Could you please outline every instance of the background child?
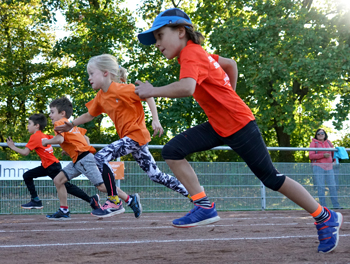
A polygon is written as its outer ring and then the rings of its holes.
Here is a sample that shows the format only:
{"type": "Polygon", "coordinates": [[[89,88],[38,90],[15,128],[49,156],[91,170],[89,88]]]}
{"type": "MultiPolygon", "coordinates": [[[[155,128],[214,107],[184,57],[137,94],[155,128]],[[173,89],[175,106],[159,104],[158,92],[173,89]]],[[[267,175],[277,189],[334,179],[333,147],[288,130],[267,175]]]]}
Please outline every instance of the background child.
{"type": "MultiPolygon", "coordinates": [[[[54,136],[44,134],[41,130],[44,130],[47,124],[46,117],[42,114],[35,114],[29,117],[28,121],[27,130],[32,134],[24,149],[16,147],[11,138],[7,138],[7,144],[11,149],[24,156],[27,156],[33,149],[38,154],[41,160],[41,165],[33,169],[27,171],[23,174],[23,178],[28,189],[31,195],[31,200],[29,203],[21,205],[22,208],[27,209],[42,209],[43,207],[42,202],[37,194],[34,183],[34,178],[49,176],[52,180],[61,171],[61,165],[57,158],[53,155],[53,149],[50,144],[43,148],[42,139],[49,139],[54,136]]],[[[68,193],[88,202],[93,209],[99,209],[99,198],[97,194],[91,197],[90,197],[82,190],[75,185],[68,182],[64,184],[64,185],[68,193]]]]}
{"type": "Polygon", "coordinates": [[[177,57],[180,67],[180,81],[160,87],[154,87],[148,82],[144,83],[137,81],[136,93],[142,98],[155,97],[168,97],[175,98],[193,95],[208,117],[208,122],[196,126],[176,136],[165,145],[162,152],[163,157],[175,175],[184,185],[191,194],[195,207],[185,216],[173,221],[173,225],[177,227],[189,227],[212,223],[219,220],[214,203],[210,203],[205,193],[201,188],[196,174],[185,158],[190,153],[207,150],[220,145],[226,144],[236,151],[265,186],[283,194],[311,214],[315,219],[320,241],[318,252],[330,252],[338,245],[339,231],[343,219],[342,214],[331,211],[317,203],[302,185],[278,172],[274,167],[253,115],[249,108],[237,94],[235,90],[238,73],[235,61],[218,56],[208,54],[200,45],[204,38],[199,32],[194,31],[192,23],[188,15],[179,9],[173,8],[160,13],[155,19],[152,28],[138,35],[139,41],[146,45],[154,44],[168,60],[177,57]]]}
{"type": "MultiPolygon", "coordinates": [[[[135,94],[135,86],[132,84],[125,84],[119,83],[121,79],[124,83],[126,79],[126,71],[122,71],[122,76],[117,60],[114,56],[107,54],[91,57],[87,66],[88,76],[93,89],[98,91],[94,99],[87,103],[88,112],[82,115],[71,122],[65,122],[65,126],[55,127],[56,131],[68,131],[74,126],[86,123],[103,113],[107,113],[114,123],[115,127],[120,139],[110,144],[98,152],[95,156],[98,168],[104,173],[111,176],[104,181],[107,188],[109,197],[106,202],[106,204],[99,209],[92,211],[96,216],[101,215],[108,214],[108,208],[112,203],[113,195],[117,194],[115,187],[113,174],[108,162],[117,158],[131,153],[134,158],[139,165],[147,174],[152,181],[163,185],[188,197],[188,192],[184,187],[176,178],[164,173],[159,170],[153,157],[148,148],[148,143],[150,140],[150,134],[146,127],[143,107],[141,103],[141,99],[135,94]]],[[[147,98],[146,100],[150,108],[153,117],[152,126],[154,130],[153,136],[163,134],[163,129],[159,123],[157,110],[153,98],[147,98]]],[[[127,200],[129,204],[130,199],[127,200]]]]}

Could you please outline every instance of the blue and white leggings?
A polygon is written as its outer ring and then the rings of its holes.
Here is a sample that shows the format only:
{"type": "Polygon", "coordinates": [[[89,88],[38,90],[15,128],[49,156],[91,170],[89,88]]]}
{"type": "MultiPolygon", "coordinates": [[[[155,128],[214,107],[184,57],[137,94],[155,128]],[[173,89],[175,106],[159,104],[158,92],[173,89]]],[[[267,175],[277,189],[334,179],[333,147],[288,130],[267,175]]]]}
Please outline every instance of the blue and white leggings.
{"type": "Polygon", "coordinates": [[[110,167],[108,162],[131,153],[135,160],[143,171],[145,171],[148,176],[151,180],[155,182],[163,185],[185,196],[188,196],[188,192],[181,182],[176,178],[168,174],[162,172],[158,167],[147,145],[140,146],[137,142],[133,140],[128,137],[124,137],[110,144],[95,154],[95,158],[97,166],[101,173],[103,169],[103,163],[110,167]]]}

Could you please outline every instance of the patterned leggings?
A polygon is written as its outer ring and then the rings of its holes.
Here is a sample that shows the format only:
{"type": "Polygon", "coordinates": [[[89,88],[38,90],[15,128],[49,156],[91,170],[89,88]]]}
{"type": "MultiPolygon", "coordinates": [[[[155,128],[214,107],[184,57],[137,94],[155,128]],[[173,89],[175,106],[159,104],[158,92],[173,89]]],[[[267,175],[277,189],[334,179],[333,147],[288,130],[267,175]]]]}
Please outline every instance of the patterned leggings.
{"type": "Polygon", "coordinates": [[[161,172],[148,148],[147,144],[139,147],[139,144],[133,140],[127,137],[125,137],[110,144],[106,147],[99,151],[95,154],[95,158],[97,165],[102,174],[103,167],[103,163],[110,167],[109,161],[113,160],[131,153],[135,160],[143,171],[145,171],[148,176],[151,180],[155,182],[163,185],[185,196],[189,194],[188,192],[181,182],[176,178],[168,174],[161,172]]]}

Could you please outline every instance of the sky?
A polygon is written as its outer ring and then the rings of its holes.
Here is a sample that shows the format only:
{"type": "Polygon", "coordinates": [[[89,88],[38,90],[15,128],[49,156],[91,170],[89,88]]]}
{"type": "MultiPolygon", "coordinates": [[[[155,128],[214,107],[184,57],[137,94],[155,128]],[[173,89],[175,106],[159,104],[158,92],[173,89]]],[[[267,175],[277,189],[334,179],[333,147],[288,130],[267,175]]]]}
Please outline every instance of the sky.
{"type": "MultiPolygon", "coordinates": [[[[55,29],[56,39],[60,39],[64,37],[69,36],[70,32],[69,32],[63,29],[66,24],[65,19],[61,12],[57,10],[56,15],[57,22],[55,25],[56,31],[55,29]]],[[[141,1],[139,0],[126,0],[122,5],[122,7],[128,7],[131,11],[135,11],[137,7],[141,4],[141,1]]],[[[141,19],[141,18],[135,16],[137,19],[136,25],[139,27],[141,27],[145,25],[145,24],[141,19]]],[[[136,13],[137,12],[132,13],[135,15],[136,13]]]]}

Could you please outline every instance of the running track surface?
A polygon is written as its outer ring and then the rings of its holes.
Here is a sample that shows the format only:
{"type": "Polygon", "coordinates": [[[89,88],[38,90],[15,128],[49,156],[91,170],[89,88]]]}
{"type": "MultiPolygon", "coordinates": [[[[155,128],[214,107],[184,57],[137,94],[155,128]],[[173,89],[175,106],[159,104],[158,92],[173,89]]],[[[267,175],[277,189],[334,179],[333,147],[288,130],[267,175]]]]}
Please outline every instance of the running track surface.
{"type": "Polygon", "coordinates": [[[48,221],[44,215],[0,215],[0,264],[6,264],[73,263],[117,263],[126,264],[151,263],[155,264],[176,263],[252,263],[257,264],[264,263],[350,263],[350,210],[340,210],[344,217],[344,221],[341,229],[338,247],[332,252],[328,254],[317,253],[318,242],[316,229],[310,216],[302,210],[289,211],[219,212],[221,220],[213,225],[190,228],[175,228],[171,226],[171,221],[184,215],[183,213],[144,213],[140,219],[135,219],[133,214],[127,213],[107,218],[102,220],[87,214],[71,214],[71,221],[48,221]]]}

